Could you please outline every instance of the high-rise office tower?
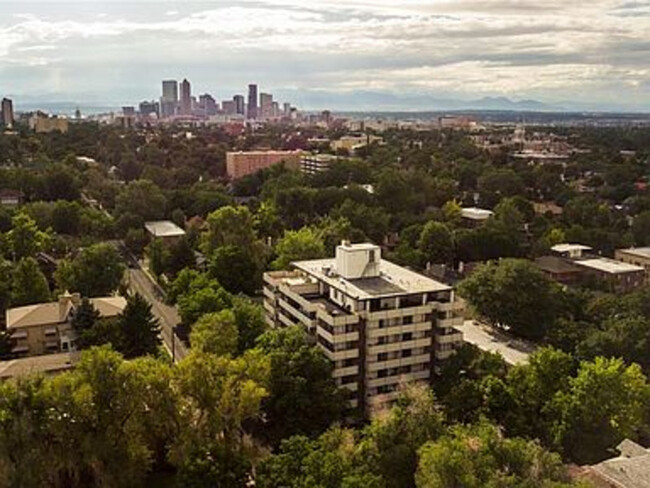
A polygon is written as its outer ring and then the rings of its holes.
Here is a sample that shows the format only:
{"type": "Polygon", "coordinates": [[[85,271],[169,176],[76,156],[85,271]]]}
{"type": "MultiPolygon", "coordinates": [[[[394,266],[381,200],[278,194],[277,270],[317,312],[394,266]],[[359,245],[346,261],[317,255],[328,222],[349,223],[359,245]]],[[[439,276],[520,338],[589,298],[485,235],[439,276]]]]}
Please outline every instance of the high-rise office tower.
{"type": "Polygon", "coordinates": [[[262,118],[268,118],[272,116],[273,95],[266,93],[260,93],[260,110],[262,118]]]}
{"type": "Polygon", "coordinates": [[[158,103],[154,101],[144,101],[139,104],[139,112],[142,117],[149,117],[153,115],[159,116],[160,108],[158,103]]]}
{"type": "Polygon", "coordinates": [[[200,95],[198,105],[203,115],[207,117],[216,115],[218,110],[218,105],[215,99],[211,95],[206,93],[207,94],[200,95]]]}
{"type": "Polygon", "coordinates": [[[178,102],[178,84],[176,80],[164,80],[162,83],[162,96],[160,102],[161,115],[164,117],[169,117],[175,115],[178,102]]]}
{"type": "Polygon", "coordinates": [[[291,104],[289,103],[284,103],[283,108],[283,112],[284,116],[290,116],[291,114],[291,104]]]}
{"type": "Polygon", "coordinates": [[[237,114],[245,115],[245,97],[242,95],[236,95],[232,98],[235,104],[237,114]]]}
{"type": "Polygon", "coordinates": [[[190,83],[186,78],[180,83],[180,111],[181,115],[192,115],[192,104],[191,87],[190,83]]]}
{"type": "Polygon", "coordinates": [[[2,121],[4,126],[9,127],[13,127],[14,118],[13,105],[12,100],[7,98],[3,98],[1,103],[2,121]]]}
{"type": "Polygon", "coordinates": [[[247,117],[250,119],[256,119],[258,114],[258,88],[256,84],[249,84],[248,101],[248,110],[247,117]]]}

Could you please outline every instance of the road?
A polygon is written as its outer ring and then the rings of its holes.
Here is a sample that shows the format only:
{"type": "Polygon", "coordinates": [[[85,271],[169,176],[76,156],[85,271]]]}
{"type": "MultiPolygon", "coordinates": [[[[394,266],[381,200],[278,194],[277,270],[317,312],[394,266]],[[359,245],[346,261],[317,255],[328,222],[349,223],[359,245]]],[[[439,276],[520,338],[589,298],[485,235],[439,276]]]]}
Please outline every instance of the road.
{"type": "Polygon", "coordinates": [[[132,291],[137,292],[145,298],[152,305],[152,313],[159,319],[161,327],[161,334],[165,346],[170,353],[175,352],[175,361],[177,362],[184,358],[188,353],[188,349],[182,341],[177,337],[174,338],[173,328],[180,323],[180,318],[176,308],[168,305],[163,302],[162,297],[158,291],[156,291],[156,287],[142,269],[128,269],[129,286],[132,291]]]}
{"type": "Polygon", "coordinates": [[[458,328],[463,332],[463,337],[464,341],[475,345],[484,351],[492,352],[501,354],[507,363],[513,365],[526,364],[531,353],[535,351],[536,347],[534,344],[510,336],[505,333],[485,325],[472,320],[466,320],[463,326],[458,328]]]}

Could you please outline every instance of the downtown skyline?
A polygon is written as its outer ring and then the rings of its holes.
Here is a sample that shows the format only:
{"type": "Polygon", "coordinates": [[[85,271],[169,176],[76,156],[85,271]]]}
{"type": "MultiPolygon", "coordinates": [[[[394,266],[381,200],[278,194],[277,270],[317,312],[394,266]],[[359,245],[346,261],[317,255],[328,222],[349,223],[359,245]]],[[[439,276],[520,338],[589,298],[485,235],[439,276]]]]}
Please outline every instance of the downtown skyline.
{"type": "Polygon", "coordinates": [[[557,1],[546,2],[491,0],[485,2],[408,0],[397,7],[383,0],[373,2],[328,0],[307,3],[296,0],[266,0],[211,3],[207,2],[87,2],[4,2],[0,7],[0,73],[3,91],[17,100],[17,106],[45,101],[119,106],[145,99],[158,90],[159,80],[183,73],[202,92],[209,92],[220,100],[256,79],[265,84],[271,92],[308,110],[331,108],[335,110],[443,110],[445,101],[468,103],[488,97],[507,97],[512,100],[536,100],[556,109],[650,111],[649,25],[650,7],[649,3],[598,0],[585,7],[557,1]]]}

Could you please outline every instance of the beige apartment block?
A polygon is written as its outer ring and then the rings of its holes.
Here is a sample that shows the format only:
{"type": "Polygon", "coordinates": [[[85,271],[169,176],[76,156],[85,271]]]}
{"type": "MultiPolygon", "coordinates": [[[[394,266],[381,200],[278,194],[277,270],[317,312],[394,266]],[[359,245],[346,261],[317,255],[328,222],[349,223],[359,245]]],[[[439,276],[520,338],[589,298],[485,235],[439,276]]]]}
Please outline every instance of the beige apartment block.
{"type": "Polygon", "coordinates": [[[373,244],[352,244],[344,241],[336,250],[336,258],[294,262],[290,271],[267,272],[264,276],[264,304],[267,320],[272,327],[302,326],[308,331],[334,365],[333,375],[338,385],[348,391],[348,406],[368,415],[392,403],[401,385],[414,382],[431,382],[438,366],[462,344],[462,333],[457,327],[463,324],[463,302],[455,296],[454,288],[382,259],[380,248],[373,244]]]}
{"type": "Polygon", "coordinates": [[[615,251],[615,258],[620,261],[633,265],[639,266],[645,268],[645,283],[650,285],[650,247],[641,247],[639,248],[620,249],[615,251]]]}
{"type": "MultiPolygon", "coordinates": [[[[57,302],[38,304],[8,309],[6,313],[7,328],[12,345],[12,353],[23,356],[31,356],[64,352],[76,351],[76,336],[70,322],[81,301],[79,294],[66,294],[60,296],[57,302]]],[[[113,317],[121,314],[126,306],[126,300],[122,297],[103,297],[90,299],[91,303],[98,312],[101,318],[113,317]]]]}

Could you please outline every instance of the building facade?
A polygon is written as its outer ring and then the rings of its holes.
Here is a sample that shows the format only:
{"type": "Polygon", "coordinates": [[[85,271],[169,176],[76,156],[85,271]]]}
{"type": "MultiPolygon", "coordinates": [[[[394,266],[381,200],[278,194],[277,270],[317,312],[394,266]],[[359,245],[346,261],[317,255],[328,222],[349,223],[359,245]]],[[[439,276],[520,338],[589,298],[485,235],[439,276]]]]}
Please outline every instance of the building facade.
{"type": "Polygon", "coordinates": [[[615,258],[620,261],[633,265],[639,266],[645,268],[645,283],[650,285],[650,247],[642,247],[638,248],[620,249],[615,251],[615,258]]]}
{"type": "Polygon", "coordinates": [[[1,103],[0,110],[2,114],[2,122],[4,126],[9,128],[13,127],[14,117],[13,105],[13,101],[7,98],[3,98],[1,103]]]}
{"type": "Polygon", "coordinates": [[[162,83],[162,96],[160,102],[161,117],[170,117],[176,114],[178,103],[178,84],[176,80],[164,80],[162,83]]]}
{"type": "Polygon", "coordinates": [[[337,156],[328,154],[303,154],[301,161],[301,171],[306,174],[311,175],[315,175],[329,170],[331,165],[339,159],[337,156]]]}
{"type": "Polygon", "coordinates": [[[191,115],[193,110],[192,104],[191,87],[190,83],[187,79],[183,79],[180,85],[180,111],[181,115],[191,115]]]}
{"type": "Polygon", "coordinates": [[[242,95],[236,95],[233,97],[233,101],[235,105],[235,113],[242,115],[245,115],[245,97],[242,95]]]}
{"type": "Polygon", "coordinates": [[[288,167],[292,169],[299,169],[302,151],[248,151],[246,152],[228,152],[226,155],[226,162],[227,176],[231,179],[237,179],[247,175],[253,174],[263,169],[268,168],[276,164],[283,163],[288,167]]]}
{"type": "Polygon", "coordinates": [[[248,94],[247,118],[252,119],[256,119],[258,115],[258,88],[256,84],[250,84],[248,88],[249,89],[248,94]]]}
{"type": "Polygon", "coordinates": [[[397,396],[401,385],[414,382],[432,382],[438,366],[462,344],[462,332],[455,327],[463,325],[463,302],[456,298],[453,288],[382,259],[380,247],[372,244],[352,244],[344,241],[336,250],[336,258],[294,262],[292,271],[267,272],[264,276],[264,306],[268,323],[274,327],[302,326],[306,329],[334,365],[333,375],[337,384],[348,392],[348,406],[368,416],[389,405],[397,396]]]}

